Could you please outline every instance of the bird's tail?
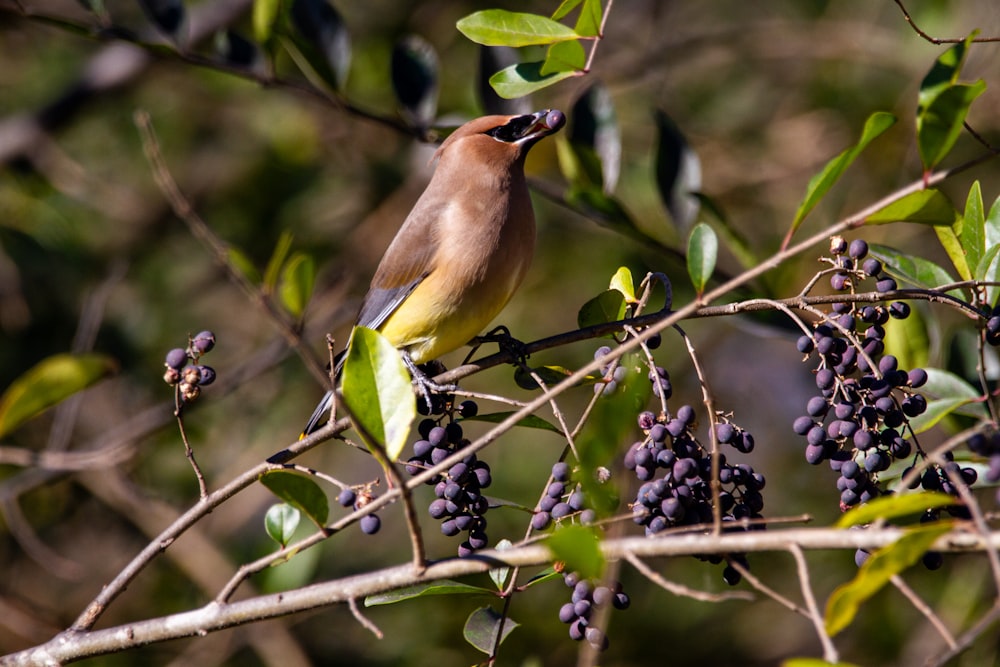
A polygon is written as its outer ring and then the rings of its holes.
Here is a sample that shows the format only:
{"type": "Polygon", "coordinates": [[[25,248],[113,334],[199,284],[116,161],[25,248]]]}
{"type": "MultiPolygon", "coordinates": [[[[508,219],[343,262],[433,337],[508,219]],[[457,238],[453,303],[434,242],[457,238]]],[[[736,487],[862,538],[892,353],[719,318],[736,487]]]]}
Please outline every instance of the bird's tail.
{"type": "Polygon", "coordinates": [[[322,421],[327,412],[331,410],[334,399],[334,394],[333,390],[328,390],[322,399],[317,405],[308,421],[299,438],[301,440],[315,431],[322,425],[322,421]]]}
{"type": "MultiPolygon", "coordinates": [[[[332,409],[334,402],[334,390],[328,390],[316,407],[299,437],[300,440],[311,434],[320,428],[323,424],[323,417],[332,409]]],[[[346,356],[346,350],[343,350],[334,357],[334,386],[339,385],[342,369],[346,356]]]]}

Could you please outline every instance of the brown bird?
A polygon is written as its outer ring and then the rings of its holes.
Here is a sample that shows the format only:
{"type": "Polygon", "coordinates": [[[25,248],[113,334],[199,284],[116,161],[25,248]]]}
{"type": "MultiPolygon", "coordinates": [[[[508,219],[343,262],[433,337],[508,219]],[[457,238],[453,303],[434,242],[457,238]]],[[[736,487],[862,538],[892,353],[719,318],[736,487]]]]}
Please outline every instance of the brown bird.
{"type": "MultiPolygon", "coordinates": [[[[523,169],[528,150],[539,140],[559,130],[565,123],[565,115],[559,110],[543,110],[532,114],[509,116],[487,116],[470,121],[453,132],[434,154],[439,162],[431,180],[383,256],[360,309],[356,325],[376,329],[400,350],[408,367],[414,372],[417,364],[428,362],[471,341],[505,306],[526,275],[534,250],[535,220],[523,169]]],[[[308,422],[302,436],[315,431],[332,404],[333,392],[327,392],[308,422]]]]}

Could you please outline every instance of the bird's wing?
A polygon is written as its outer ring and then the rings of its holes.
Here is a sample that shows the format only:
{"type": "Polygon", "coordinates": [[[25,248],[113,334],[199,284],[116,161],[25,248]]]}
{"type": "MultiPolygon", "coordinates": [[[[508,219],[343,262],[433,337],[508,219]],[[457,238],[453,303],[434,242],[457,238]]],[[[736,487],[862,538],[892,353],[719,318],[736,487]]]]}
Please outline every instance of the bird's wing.
{"type": "Polygon", "coordinates": [[[439,242],[431,222],[443,213],[446,206],[445,202],[435,203],[419,201],[388,248],[372,280],[370,288],[363,301],[356,324],[378,330],[386,320],[416,288],[434,268],[439,242]]]}

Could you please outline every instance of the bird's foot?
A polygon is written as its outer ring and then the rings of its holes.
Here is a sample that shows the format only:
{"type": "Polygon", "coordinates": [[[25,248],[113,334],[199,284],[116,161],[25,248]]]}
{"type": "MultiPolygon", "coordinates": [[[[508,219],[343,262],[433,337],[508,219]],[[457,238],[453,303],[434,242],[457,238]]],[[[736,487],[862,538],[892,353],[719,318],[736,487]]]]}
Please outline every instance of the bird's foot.
{"type": "Polygon", "coordinates": [[[529,354],[525,343],[513,337],[506,326],[502,325],[472,340],[473,351],[483,344],[490,343],[496,343],[500,351],[508,354],[513,357],[513,364],[521,366],[525,365],[529,354]]]}
{"type": "Polygon", "coordinates": [[[440,374],[447,370],[441,362],[435,360],[418,366],[405,352],[402,357],[412,377],[412,384],[417,387],[420,392],[428,414],[438,414],[444,412],[446,403],[453,400],[452,394],[458,387],[454,384],[442,384],[434,382],[432,377],[440,374]]]}

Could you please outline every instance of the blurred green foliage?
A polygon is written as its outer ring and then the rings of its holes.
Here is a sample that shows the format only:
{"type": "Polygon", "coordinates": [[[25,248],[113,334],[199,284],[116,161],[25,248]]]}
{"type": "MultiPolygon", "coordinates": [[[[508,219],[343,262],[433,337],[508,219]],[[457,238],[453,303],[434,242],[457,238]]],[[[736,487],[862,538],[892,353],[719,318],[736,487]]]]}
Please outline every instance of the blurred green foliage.
{"type": "MultiPolygon", "coordinates": [[[[65,2],[0,0],[0,390],[49,355],[96,351],[118,361],[119,374],[82,394],[77,408],[51,410],[3,439],[0,448],[73,453],[114,446],[85,470],[43,472],[14,463],[0,466],[2,601],[0,653],[42,642],[65,626],[147,541],[198,496],[172,417],[172,391],[162,383],[163,354],[201,329],[213,329],[219,342],[211,358],[220,378],[188,413],[186,428],[212,489],[294,440],[322,389],[266,316],[231,282],[205,246],[174,216],[156,184],[132,118],[138,108],[150,113],[168,169],[197,212],[224,242],[241,251],[262,274],[282,234],[291,234],[292,250],[314,258],[318,274],[301,333],[316,358],[326,360],[325,331],[342,343],[378,258],[426,182],[432,149],[402,129],[389,71],[393,47],[406,35],[420,35],[436,49],[440,65],[436,124],[447,128],[484,112],[476,96],[478,50],[454,26],[483,5],[469,0],[333,2],[350,34],[352,57],[340,93],[351,109],[300,91],[310,84],[286,52],[276,47],[275,72],[291,85],[269,85],[176,58],[134,3],[107,1],[110,21],[162,46],[136,51],[38,18],[58,15],[80,25],[97,25],[82,8],[65,2]],[[122,85],[57,108],[77,81],[138,57],[144,61],[122,85]],[[48,125],[31,137],[19,121],[35,116],[48,125]]],[[[619,266],[671,275],[676,305],[694,297],[678,254],[687,244],[664,210],[655,180],[657,110],[667,111],[701,161],[702,186],[758,258],[772,254],[789,228],[812,174],[854,142],[873,111],[890,111],[901,120],[863,154],[804,222],[800,235],[811,233],[921,176],[921,159],[913,137],[918,86],[941,50],[916,36],[893,4],[861,0],[683,3],[648,0],[616,3],[591,73],[536,92],[531,107],[568,109],[598,79],[608,91],[620,126],[622,162],[615,197],[653,243],[627,239],[542,193],[564,188],[554,141],[538,145],[527,162],[531,177],[550,186],[535,193],[539,236],[533,272],[500,319],[523,341],[574,329],[578,308],[603,289],[619,266]]],[[[481,656],[460,639],[464,620],[479,603],[443,595],[365,611],[387,636],[379,642],[342,607],[93,660],[81,664],[356,665],[470,664],[481,656]]],[[[758,439],[752,465],[768,474],[768,515],[809,513],[828,524],[837,514],[823,470],[806,470],[788,427],[810,382],[788,336],[750,320],[686,324],[703,353],[718,397],[758,439]]],[[[613,616],[605,665],[706,664],[775,665],[784,657],[821,652],[808,620],[778,611],[772,602],[711,604],[674,598],[622,568],[634,607],[613,616]]],[[[187,609],[213,598],[236,566],[273,550],[262,521],[273,497],[257,486],[212,514],[136,580],[101,622],[108,625],[187,609]]],[[[331,578],[408,560],[408,546],[399,508],[391,507],[374,538],[352,532],[251,581],[259,589],[331,578]]],[[[910,665],[923,650],[920,614],[883,592],[837,640],[843,658],[864,664],[910,665]]],[[[500,654],[510,664],[520,656],[548,665],[574,664],[577,650],[556,617],[565,592],[559,582],[534,588],[513,603],[518,626],[500,654]]],[[[491,495],[533,502],[562,443],[553,434],[526,428],[484,455],[498,473],[491,495]]],[[[922,28],[937,37],[1000,32],[989,3],[947,0],[910,7],[922,28]]],[[[957,557],[912,583],[926,598],[946,600],[956,618],[979,604],[964,593],[986,586],[986,568],[957,557]]],[[[962,80],[986,79],[989,86],[969,112],[968,122],[995,145],[1000,135],[994,48],[971,48],[962,80]]],[[[380,475],[375,461],[342,444],[328,443],[302,462],[352,481],[380,475]]],[[[793,296],[818,267],[811,257],[769,271],[752,289],[757,295],[793,296]]],[[[865,231],[866,237],[946,263],[932,231],[884,227],[865,231]]],[[[657,564],[666,577],[708,591],[726,588],[717,570],[691,558],[657,564]]],[[[818,596],[824,597],[856,569],[847,554],[810,554],[818,596]]],[[[990,202],[1000,190],[1000,169],[989,163],[941,186],[954,202],[962,202],[975,178],[990,202]]],[[[798,594],[786,556],[751,558],[757,575],[798,594]]],[[[700,391],[681,350],[665,352],[677,393],[696,403],[700,391]]],[[[591,359],[597,340],[539,354],[534,361],[573,368],[591,359]]],[[[525,398],[505,368],[469,380],[467,386],[525,398]]],[[[491,539],[519,536],[524,517],[501,509],[490,514],[491,539]]],[[[721,242],[716,270],[732,276],[742,270],[740,259],[721,242]]],[[[983,149],[963,134],[945,166],[976,155],[983,149]]],[[[452,554],[455,546],[430,526],[427,546],[434,557],[452,554]]],[[[557,3],[493,3],[511,10],[551,13],[557,3]]],[[[253,34],[248,6],[230,26],[245,36],[253,34]]],[[[189,21],[226,2],[207,0],[188,8],[189,21]]],[[[973,649],[961,664],[986,664],[989,649],[973,649]]]]}

